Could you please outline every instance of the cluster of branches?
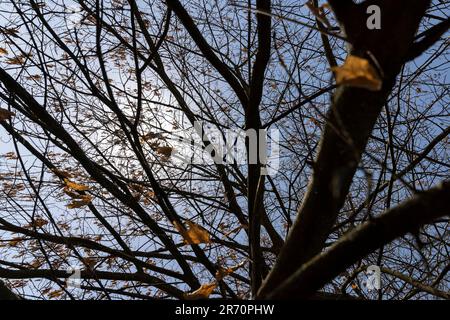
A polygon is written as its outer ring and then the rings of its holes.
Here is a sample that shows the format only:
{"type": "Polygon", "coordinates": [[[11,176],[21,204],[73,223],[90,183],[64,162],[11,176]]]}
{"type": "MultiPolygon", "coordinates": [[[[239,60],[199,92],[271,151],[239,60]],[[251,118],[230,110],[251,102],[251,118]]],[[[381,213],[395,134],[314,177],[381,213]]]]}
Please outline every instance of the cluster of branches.
{"type": "Polygon", "coordinates": [[[0,13],[7,24],[0,26],[0,152],[0,280],[0,298],[138,299],[212,297],[231,299],[261,298],[393,299],[448,298],[448,224],[450,189],[448,155],[448,41],[444,37],[449,26],[448,9],[442,1],[372,0],[356,3],[351,0],[309,1],[307,6],[297,1],[272,0],[240,1],[121,0],[37,1],[21,2],[1,0],[0,13]],[[273,176],[264,176],[264,162],[224,164],[213,160],[217,145],[212,136],[204,136],[195,122],[202,122],[204,130],[214,128],[224,140],[226,129],[278,130],[280,138],[279,171],[273,176]],[[335,83],[330,68],[342,64],[348,54],[373,62],[382,77],[382,89],[374,91],[335,83]],[[383,286],[374,293],[362,284],[367,265],[380,265],[383,286]],[[212,150],[202,163],[177,161],[176,152],[186,148],[195,153],[212,150]],[[381,8],[381,29],[367,29],[367,7],[374,4],[381,8]],[[201,145],[181,146],[175,142],[189,130],[200,135],[201,145]],[[78,289],[67,286],[68,269],[80,266],[82,283],[78,289]],[[185,235],[201,231],[203,241],[194,241],[185,235]],[[207,283],[213,292],[201,291],[207,283]]]}

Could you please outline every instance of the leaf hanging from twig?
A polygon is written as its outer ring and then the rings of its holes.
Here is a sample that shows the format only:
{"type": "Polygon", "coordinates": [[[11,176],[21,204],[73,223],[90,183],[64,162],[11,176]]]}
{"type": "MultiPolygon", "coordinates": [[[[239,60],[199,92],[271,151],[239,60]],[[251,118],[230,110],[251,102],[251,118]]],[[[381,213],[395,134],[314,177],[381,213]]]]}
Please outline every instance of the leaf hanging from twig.
{"type": "Polygon", "coordinates": [[[217,286],[216,282],[212,282],[214,283],[203,284],[200,288],[195,291],[191,293],[185,293],[184,296],[185,299],[190,300],[207,299],[212,293],[217,286]]]}
{"type": "Polygon", "coordinates": [[[64,179],[64,181],[67,187],[73,190],[78,191],[88,191],[89,189],[89,187],[81,184],[78,184],[73,182],[68,179],[64,179]]]}
{"type": "Polygon", "coordinates": [[[371,64],[368,60],[355,56],[349,55],[345,62],[343,66],[335,67],[331,68],[335,75],[336,79],[336,83],[339,85],[345,85],[353,87],[363,88],[372,91],[380,91],[382,87],[382,81],[377,71],[371,64]]]}
{"type": "Polygon", "coordinates": [[[187,230],[182,227],[178,222],[174,221],[173,223],[175,227],[183,237],[186,244],[194,244],[209,243],[211,242],[210,235],[207,230],[193,222],[189,221],[187,221],[187,223],[189,227],[187,230]]]}

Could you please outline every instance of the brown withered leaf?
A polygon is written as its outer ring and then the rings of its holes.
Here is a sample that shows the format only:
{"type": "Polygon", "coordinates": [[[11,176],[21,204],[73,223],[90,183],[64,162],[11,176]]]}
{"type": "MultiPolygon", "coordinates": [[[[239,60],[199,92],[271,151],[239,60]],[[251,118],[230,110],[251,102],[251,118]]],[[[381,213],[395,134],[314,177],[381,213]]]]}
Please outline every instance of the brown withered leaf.
{"type": "Polygon", "coordinates": [[[62,290],[57,290],[50,292],[48,295],[49,298],[57,298],[61,297],[64,293],[64,291],[62,290]]]}
{"type": "Polygon", "coordinates": [[[219,281],[223,279],[225,277],[229,275],[245,265],[246,261],[244,261],[236,265],[231,267],[225,268],[220,267],[217,271],[215,276],[217,281],[219,281]]]}
{"type": "Polygon", "coordinates": [[[355,56],[349,55],[345,61],[344,65],[336,67],[331,68],[335,75],[336,79],[336,83],[339,85],[345,85],[353,87],[363,88],[372,91],[380,91],[382,87],[382,81],[377,71],[368,60],[355,56]]]}
{"type": "Polygon", "coordinates": [[[67,187],[73,190],[78,191],[88,191],[89,189],[89,187],[81,184],[78,184],[69,180],[70,179],[65,178],[64,181],[67,187]]]}
{"type": "Polygon", "coordinates": [[[5,49],[0,47],[0,55],[7,55],[8,53],[9,52],[5,49]]]}
{"type": "Polygon", "coordinates": [[[0,108],[0,121],[8,120],[9,119],[14,116],[15,116],[15,113],[11,112],[8,110],[0,108]]]}
{"type": "Polygon", "coordinates": [[[156,152],[165,157],[168,158],[171,156],[173,149],[173,148],[168,146],[164,146],[162,147],[158,147],[156,150],[156,152]]]}
{"type": "Polygon", "coordinates": [[[48,224],[48,221],[40,217],[35,218],[34,220],[31,224],[31,226],[38,228],[42,227],[48,224]]]}
{"type": "Polygon", "coordinates": [[[84,201],[88,203],[92,202],[92,196],[78,193],[73,191],[67,187],[64,187],[63,192],[64,190],[64,193],[73,199],[78,199],[84,201]]]}
{"type": "Polygon", "coordinates": [[[23,239],[24,238],[17,237],[12,239],[8,242],[8,245],[12,247],[16,247],[23,239]]]}
{"type": "Polygon", "coordinates": [[[38,269],[43,263],[43,262],[37,259],[35,260],[33,260],[29,265],[34,269],[38,269]]]}
{"type": "Polygon", "coordinates": [[[153,139],[162,138],[162,135],[159,133],[150,132],[142,136],[142,139],[145,141],[151,140],[153,139]]]}
{"type": "Polygon", "coordinates": [[[185,293],[184,296],[185,299],[190,300],[207,299],[212,293],[217,286],[217,282],[212,282],[214,283],[209,283],[201,285],[201,287],[193,292],[191,293],[185,293]]]}
{"type": "Polygon", "coordinates": [[[143,202],[145,205],[149,205],[153,202],[151,201],[158,203],[157,197],[156,197],[154,192],[152,191],[148,191],[143,194],[144,196],[143,202]]]}
{"type": "Polygon", "coordinates": [[[191,221],[187,221],[189,228],[185,230],[178,222],[174,221],[173,223],[175,227],[183,237],[186,244],[194,244],[209,243],[211,242],[210,235],[207,230],[195,223],[191,221]]]}
{"type": "Polygon", "coordinates": [[[70,203],[67,206],[68,209],[74,209],[83,207],[89,205],[92,201],[92,197],[89,195],[82,195],[80,198],[80,200],[74,200],[70,203]]]}
{"type": "Polygon", "coordinates": [[[65,170],[61,170],[56,168],[54,168],[53,167],[52,172],[55,174],[60,177],[65,178],[72,178],[72,176],[69,172],[65,170]]]}
{"type": "Polygon", "coordinates": [[[15,28],[8,28],[3,30],[2,29],[2,33],[15,37],[18,37],[19,30],[15,28]]]}
{"type": "Polygon", "coordinates": [[[16,65],[22,65],[25,61],[24,57],[22,56],[17,56],[19,57],[11,58],[7,59],[6,62],[7,64],[16,65]]]}

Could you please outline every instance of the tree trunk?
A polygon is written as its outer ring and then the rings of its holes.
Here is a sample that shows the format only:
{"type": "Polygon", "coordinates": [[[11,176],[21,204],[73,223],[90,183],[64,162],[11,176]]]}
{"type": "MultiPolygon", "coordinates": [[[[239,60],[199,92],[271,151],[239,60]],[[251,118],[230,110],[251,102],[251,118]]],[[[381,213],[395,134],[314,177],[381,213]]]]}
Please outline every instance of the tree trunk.
{"type": "Polygon", "coordinates": [[[265,297],[296,270],[321,251],[332,227],[345,200],[358,165],[376,121],[387,98],[395,84],[396,77],[407,60],[408,53],[411,49],[420,21],[430,3],[430,0],[412,1],[401,0],[395,1],[367,1],[361,4],[354,4],[352,0],[329,1],[339,21],[349,43],[349,53],[371,61],[375,68],[381,69],[383,84],[381,91],[370,91],[366,89],[342,86],[335,92],[321,141],[318,156],[314,165],[314,173],[307,192],[298,212],[298,216],[274,267],[259,292],[259,297],[265,297]],[[377,4],[381,9],[381,30],[369,30],[365,24],[369,16],[366,12],[368,5],[377,4]]]}

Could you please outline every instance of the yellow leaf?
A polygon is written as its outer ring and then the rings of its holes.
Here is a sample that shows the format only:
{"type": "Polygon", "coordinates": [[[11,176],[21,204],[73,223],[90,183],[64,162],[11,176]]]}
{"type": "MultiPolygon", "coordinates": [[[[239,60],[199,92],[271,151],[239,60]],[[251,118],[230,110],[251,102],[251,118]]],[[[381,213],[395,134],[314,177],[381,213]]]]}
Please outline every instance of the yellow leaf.
{"type": "Polygon", "coordinates": [[[70,209],[75,209],[80,208],[86,206],[86,204],[82,201],[73,201],[67,205],[67,208],[70,209]]]}
{"type": "Polygon", "coordinates": [[[5,49],[0,47],[0,55],[7,55],[8,53],[9,52],[5,49]]]}
{"type": "Polygon", "coordinates": [[[355,56],[351,55],[345,61],[344,65],[337,67],[332,67],[332,71],[334,72],[336,79],[336,83],[339,85],[345,85],[353,87],[363,88],[372,91],[380,91],[382,87],[382,81],[377,71],[371,64],[368,60],[355,56]]]}
{"type": "Polygon", "coordinates": [[[78,191],[88,191],[89,189],[89,187],[84,185],[78,184],[73,182],[68,179],[64,179],[66,186],[73,190],[78,191]]]}
{"type": "Polygon", "coordinates": [[[64,187],[63,192],[64,190],[64,193],[73,199],[78,199],[80,195],[72,191],[68,187],[64,187]]]}
{"type": "Polygon", "coordinates": [[[218,285],[214,281],[213,283],[203,284],[200,288],[195,291],[191,293],[186,293],[184,294],[184,298],[188,300],[207,299],[218,285]]]}
{"type": "Polygon", "coordinates": [[[187,221],[189,228],[190,229],[185,230],[178,222],[174,221],[174,225],[175,227],[183,237],[186,244],[194,244],[209,243],[211,242],[209,233],[202,227],[194,223],[195,222],[187,221]]]}
{"type": "Polygon", "coordinates": [[[8,119],[15,115],[15,113],[11,112],[8,110],[0,108],[0,121],[3,121],[8,119]]]}

